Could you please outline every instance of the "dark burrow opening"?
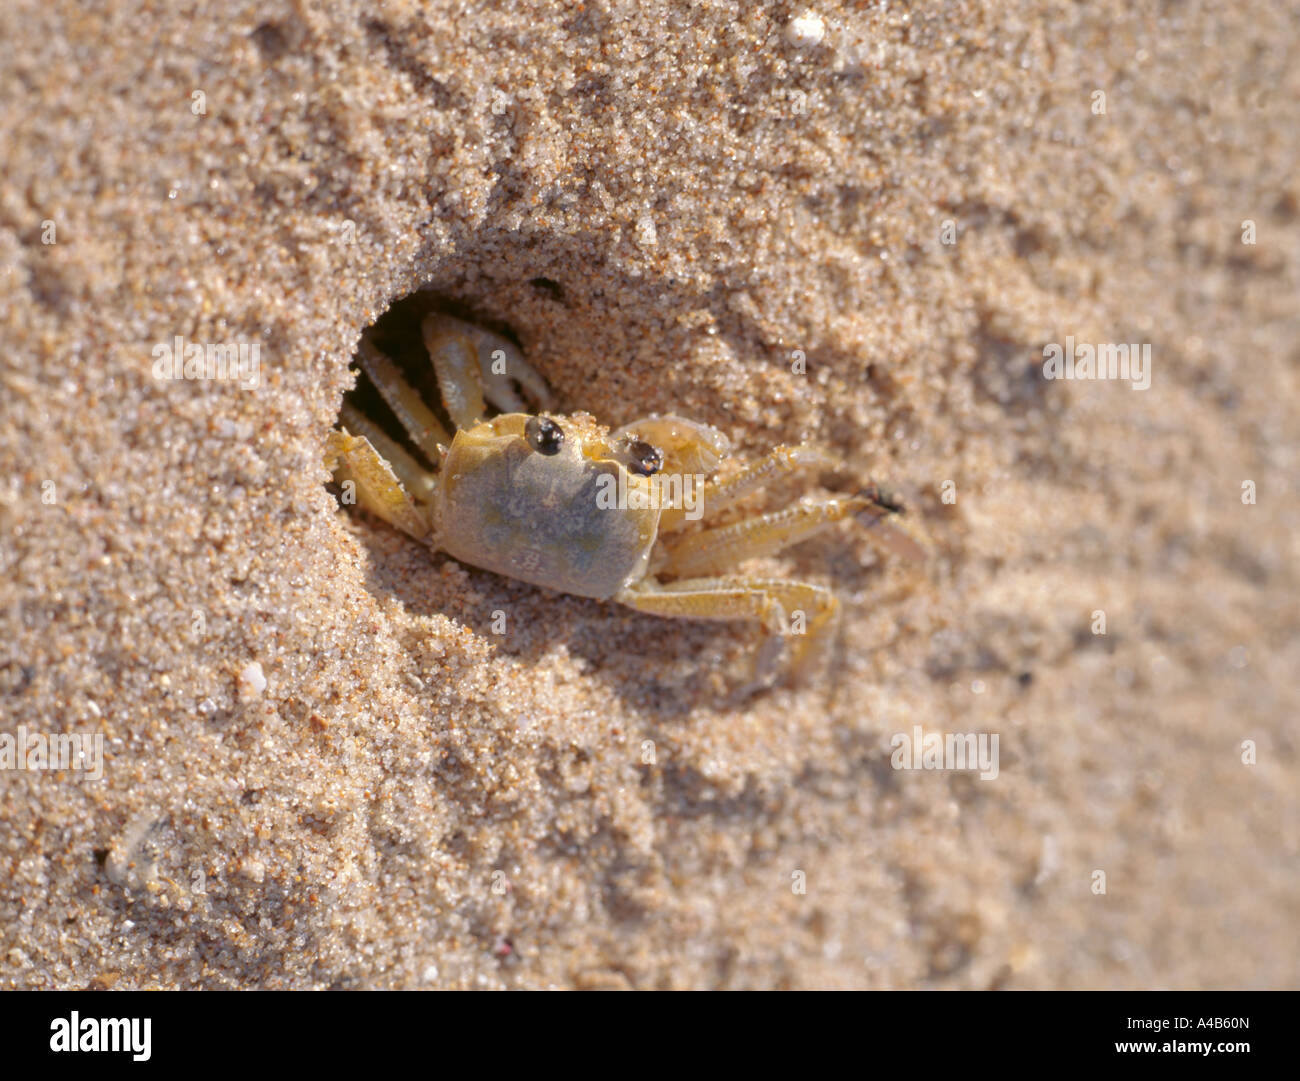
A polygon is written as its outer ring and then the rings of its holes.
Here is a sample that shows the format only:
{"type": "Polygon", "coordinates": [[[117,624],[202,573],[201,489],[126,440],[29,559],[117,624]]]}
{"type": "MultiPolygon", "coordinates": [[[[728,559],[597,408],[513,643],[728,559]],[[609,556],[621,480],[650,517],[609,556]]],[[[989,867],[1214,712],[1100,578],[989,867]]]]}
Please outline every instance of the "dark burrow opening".
{"type": "MultiPolygon", "coordinates": [[[[449,432],[454,432],[455,427],[447,413],[439,391],[435,372],[421,334],[421,323],[428,314],[446,314],[491,331],[520,346],[519,337],[508,324],[484,316],[467,305],[431,290],[420,290],[393,303],[363,334],[394,363],[402,375],[449,432]]],[[[344,401],[376,423],[428,468],[436,467],[414,445],[369,378],[357,364],[358,378],[355,387],[344,395],[344,401]]]]}

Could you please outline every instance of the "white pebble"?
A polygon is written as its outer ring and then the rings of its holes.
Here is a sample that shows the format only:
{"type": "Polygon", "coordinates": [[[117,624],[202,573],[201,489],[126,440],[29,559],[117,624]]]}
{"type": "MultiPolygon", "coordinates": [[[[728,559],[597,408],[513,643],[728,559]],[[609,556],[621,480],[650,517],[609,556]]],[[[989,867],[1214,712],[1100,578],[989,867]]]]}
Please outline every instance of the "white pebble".
{"type": "Polygon", "coordinates": [[[239,681],[241,692],[248,697],[258,697],[266,688],[267,682],[259,662],[251,662],[240,672],[239,681]]]}
{"type": "Polygon", "coordinates": [[[825,21],[813,11],[809,10],[792,19],[785,28],[785,38],[790,45],[801,48],[818,45],[824,38],[826,29],[825,21]]]}
{"type": "Polygon", "coordinates": [[[656,247],[657,241],[657,230],[653,219],[649,213],[643,213],[637,221],[635,233],[635,240],[638,246],[644,249],[656,247]]]}

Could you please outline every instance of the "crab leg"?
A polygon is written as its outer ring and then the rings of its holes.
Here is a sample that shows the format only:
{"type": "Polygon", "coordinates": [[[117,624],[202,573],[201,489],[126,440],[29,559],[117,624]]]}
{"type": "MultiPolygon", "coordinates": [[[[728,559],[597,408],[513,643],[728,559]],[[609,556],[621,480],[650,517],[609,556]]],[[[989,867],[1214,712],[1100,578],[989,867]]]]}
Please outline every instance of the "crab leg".
{"type": "Polygon", "coordinates": [[[772,554],[812,536],[832,523],[852,515],[874,528],[889,511],[867,496],[857,496],[852,498],[807,499],[776,512],[761,515],[665,541],[666,558],[658,570],[672,575],[687,576],[715,573],[748,559],[772,554]]]}
{"type": "Polygon", "coordinates": [[[364,437],[378,457],[385,462],[406,491],[414,500],[425,503],[431,502],[437,486],[436,477],[428,472],[403,446],[389,436],[381,427],[350,404],[345,401],[340,412],[341,427],[350,435],[364,437]]]}
{"type": "Polygon", "coordinates": [[[793,446],[782,445],[772,449],[765,458],[746,467],[727,481],[710,485],[705,494],[705,514],[711,514],[730,505],[764,485],[804,468],[814,467],[831,468],[840,463],[833,456],[807,445],[793,446]]]}
{"type": "Polygon", "coordinates": [[[525,361],[521,352],[511,341],[486,329],[449,316],[435,313],[426,317],[422,329],[427,343],[429,336],[456,335],[467,340],[473,348],[477,357],[483,393],[489,403],[501,412],[533,412],[515,390],[512,381],[521,385],[541,412],[549,411],[553,405],[553,396],[542,376],[525,361]]]}
{"type": "Polygon", "coordinates": [[[366,436],[354,436],[345,431],[331,431],[327,442],[325,460],[326,467],[332,470],[341,484],[351,480],[355,485],[358,504],[416,539],[428,541],[431,533],[428,521],[412,501],[393,471],[366,436]]]}
{"type": "MultiPolygon", "coordinates": [[[[412,440],[434,465],[440,461],[439,444],[450,445],[451,437],[415,391],[406,382],[390,359],[378,350],[367,338],[362,337],[358,353],[359,363],[412,440]]],[[[371,442],[388,458],[385,451],[372,437],[371,442]]]]}
{"type": "Polygon", "coordinates": [[[458,326],[449,327],[445,317],[432,315],[425,318],[421,327],[423,340],[434,366],[443,402],[452,421],[459,430],[469,428],[484,419],[486,412],[480,368],[475,348],[466,335],[461,332],[458,326]]]}
{"type": "Polygon", "coordinates": [[[759,620],[769,631],[796,640],[791,649],[791,666],[801,668],[812,654],[808,651],[834,620],[839,609],[839,602],[828,588],[806,582],[738,577],[686,578],[666,584],[648,580],[620,591],[614,599],[636,610],[659,616],[711,620],[759,620]]]}

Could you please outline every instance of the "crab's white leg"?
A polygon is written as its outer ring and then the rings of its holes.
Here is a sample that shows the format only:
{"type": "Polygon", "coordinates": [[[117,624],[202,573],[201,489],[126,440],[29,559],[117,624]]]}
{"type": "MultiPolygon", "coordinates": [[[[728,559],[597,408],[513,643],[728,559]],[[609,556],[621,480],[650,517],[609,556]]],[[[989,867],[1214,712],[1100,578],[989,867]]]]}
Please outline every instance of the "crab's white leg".
{"type": "Polygon", "coordinates": [[[748,559],[772,554],[811,536],[837,521],[853,516],[869,527],[873,539],[893,540],[895,553],[920,559],[924,553],[913,539],[884,520],[892,512],[868,496],[856,496],[848,498],[805,499],[782,510],[745,519],[726,525],[664,540],[664,556],[655,571],[683,577],[715,574],[748,559]]]}
{"type": "MultiPolygon", "coordinates": [[[[415,391],[403,378],[391,360],[376,348],[368,338],[363,337],[358,352],[359,363],[412,440],[433,464],[437,464],[440,459],[439,444],[450,445],[451,437],[415,391]]],[[[378,446],[375,440],[370,441],[378,446]]]]}
{"type": "Polygon", "coordinates": [[[786,637],[792,670],[801,671],[812,655],[814,646],[833,623],[839,610],[839,602],[829,588],[807,582],[743,577],[707,577],[684,579],[666,584],[646,579],[619,592],[614,599],[636,610],[660,616],[709,620],[757,620],[770,632],[786,637]]]}
{"type": "Polygon", "coordinates": [[[435,313],[426,317],[422,324],[422,332],[431,356],[434,351],[429,340],[440,341],[446,337],[459,338],[468,343],[477,360],[481,393],[492,406],[504,413],[517,412],[549,411],[554,403],[553,396],[543,377],[525,361],[520,350],[509,340],[488,330],[445,315],[435,313]],[[520,397],[514,386],[516,382],[534,399],[531,406],[520,397]]]}
{"type": "Polygon", "coordinates": [[[422,323],[422,337],[435,369],[443,402],[452,421],[458,429],[469,428],[480,422],[486,413],[481,376],[475,348],[467,336],[456,329],[446,327],[444,316],[427,316],[422,323]]]}
{"type": "MultiPolygon", "coordinates": [[[[369,436],[354,436],[346,430],[330,432],[327,440],[325,463],[341,484],[354,483],[357,503],[418,540],[431,542],[431,527],[429,521],[412,500],[393,470],[370,441],[369,436]]],[[[417,468],[413,460],[381,433],[372,432],[391,445],[385,448],[390,456],[394,448],[413,467],[417,468]]]]}
{"type": "Polygon", "coordinates": [[[704,512],[706,516],[726,507],[763,486],[785,477],[801,469],[817,467],[825,469],[834,468],[840,464],[838,459],[823,451],[806,445],[792,446],[781,445],[772,449],[766,457],[745,467],[727,481],[711,483],[706,490],[704,500],[704,512]]]}

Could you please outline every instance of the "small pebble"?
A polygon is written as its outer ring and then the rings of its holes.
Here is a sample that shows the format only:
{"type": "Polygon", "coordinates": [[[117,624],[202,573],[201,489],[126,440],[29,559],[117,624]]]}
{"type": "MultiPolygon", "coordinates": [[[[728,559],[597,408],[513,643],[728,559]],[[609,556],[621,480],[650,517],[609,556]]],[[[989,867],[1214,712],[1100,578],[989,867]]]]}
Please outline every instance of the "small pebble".
{"type": "Polygon", "coordinates": [[[267,682],[259,662],[251,662],[240,672],[239,681],[241,695],[245,698],[258,698],[267,687],[267,682]]]}
{"type": "Polygon", "coordinates": [[[826,27],[823,18],[810,10],[792,19],[785,28],[785,38],[790,45],[800,48],[810,47],[821,43],[825,36],[826,27]]]}

